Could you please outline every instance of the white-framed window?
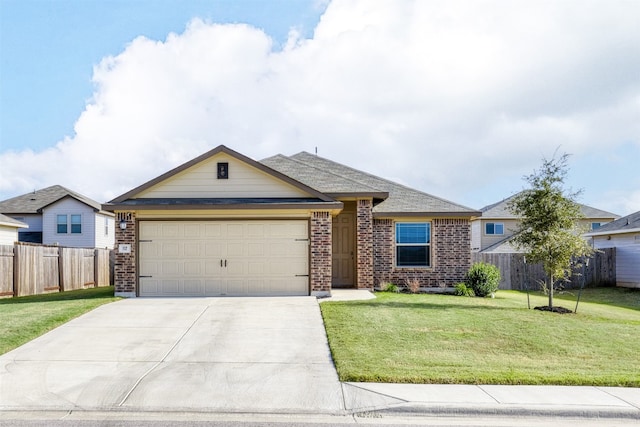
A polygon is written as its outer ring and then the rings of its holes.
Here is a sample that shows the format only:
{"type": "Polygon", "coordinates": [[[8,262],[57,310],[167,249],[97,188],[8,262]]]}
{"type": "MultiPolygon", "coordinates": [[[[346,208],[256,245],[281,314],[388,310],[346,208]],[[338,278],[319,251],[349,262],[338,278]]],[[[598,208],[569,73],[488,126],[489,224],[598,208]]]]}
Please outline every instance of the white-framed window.
{"type": "Polygon", "coordinates": [[[57,217],[56,221],[57,227],[56,226],[57,234],[67,234],[68,232],[68,228],[67,215],[62,214],[58,214],[57,217]]]}
{"type": "Polygon", "coordinates": [[[410,222],[406,223],[396,223],[396,267],[430,267],[431,251],[430,243],[431,225],[429,222],[410,222]]]}
{"type": "Polygon", "coordinates": [[[108,236],[109,234],[109,219],[108,217],[104,217],[104,232],[105,236],[108,236]]]}
{"type": "Polygon", "coordinates": [[[485,234],[488,235],[503,235],[504,233],[504,224],[502,223],[496,223],[490,222],[485,224],[485,234]]]}
{"type": "Polygon", "coordinates": [[[595,230],[601,227],[602,225],[602,223],[598,222],[592,222],[591,225],[591,230],[595,230]]]}
{"type": "Polygon", "coordinates": [[[81,234],[82,232],[82,215],[78,214],[72,214],[70,215],[71,225],[71,233],[74,234],[81,234]]]}

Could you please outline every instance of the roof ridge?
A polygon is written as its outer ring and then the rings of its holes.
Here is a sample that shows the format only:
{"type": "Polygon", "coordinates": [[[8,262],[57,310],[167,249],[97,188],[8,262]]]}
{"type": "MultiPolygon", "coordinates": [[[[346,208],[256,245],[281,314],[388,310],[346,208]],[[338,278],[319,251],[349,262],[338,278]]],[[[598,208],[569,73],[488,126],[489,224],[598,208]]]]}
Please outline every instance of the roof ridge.
{"type": "MultiPolygon", "coordinates": [[[[332,160],[317,155],[311,154],[305,151],[303,151],[295,155],[301,154],[305,154],[317,157],[325,161],[331,162],[356,172],[362,174],[366,175],[376,180],[380,180],[398,187],[402,187],[403,188],[438,200],[444,202],[466,209],[470,211],[477,211],[469,207],[435,195],[410,187],[406,185],[395,182],[372,174],[368,172],[362,171],[332,160]]],[[[361,181],[353,179],[353,181],[363,184],[361,181]]]]}
{"type": "MultiPolygon", "coordinates": [[[[340,178],[345,180],[353,182],[378,192],[383,192],[383,190],[370,186],[370,185],[354,179],[340,175],[330,170],[323,170],[309,163],[293,158],[293,156],[288,157],[283,155],[280,156],[295,162],[312,168],[316,170],[320,170],[324,172],[340,178]]],[[[300,153],[305,153],[311,156],[315,155],[304,151],[300,153]]],[[[325,159],[321,157],[316,155],[315,156],[325,159]]]]}

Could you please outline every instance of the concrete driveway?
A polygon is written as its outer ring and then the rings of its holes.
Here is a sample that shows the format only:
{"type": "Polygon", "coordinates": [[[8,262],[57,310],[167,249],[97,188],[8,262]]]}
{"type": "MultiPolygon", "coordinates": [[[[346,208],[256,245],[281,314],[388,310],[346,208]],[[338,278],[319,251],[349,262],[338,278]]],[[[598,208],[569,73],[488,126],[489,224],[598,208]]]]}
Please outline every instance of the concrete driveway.
{"type": "Polygon", "coordinates": [[[331,357],[317,301],[314,297],[287,297],[281,298],[185,298],[128,299],[102,306],[5,355],[0,356],[0,410],[97,410],[267,412],[339,413],[344,411],[342,392],[331,357]]]}

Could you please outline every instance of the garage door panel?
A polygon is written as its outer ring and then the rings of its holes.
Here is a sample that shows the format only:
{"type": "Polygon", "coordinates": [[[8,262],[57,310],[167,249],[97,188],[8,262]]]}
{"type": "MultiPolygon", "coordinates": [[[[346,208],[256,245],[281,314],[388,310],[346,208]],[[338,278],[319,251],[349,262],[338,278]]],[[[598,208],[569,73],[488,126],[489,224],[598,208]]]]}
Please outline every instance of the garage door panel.
{"type": "Polygon", "coordinates": [[[163,242],[160,247],[160,252],[159,256],[164,258],[167,257],[176,257],[180,256],[180,248],[178,242],[170,241],[168,242],[163,242]]]}
{"type": "Polygon", "coordinates": [[[184,237],[189,238],[196,238],[200,236],[201,232],[201,225],[198,223],[188,223],[184,225],[184,234],[183,232],[184,237]]]}
{"type": "Polygon", "coordinates": [[[193,258],[194,257],[200,257],[203,255],[203,251],[202,246],[200,242],[186,242],[188,243],[184,243],[184,253],[185,257],[193,258]]]}
{"type": "Polygon", "coordinates": [[[183,274],[182,268],[180,263],[176,261],[162,261],[161,264],[161,269],[160,273],[164,276],[174,276],[183,274]]]}
{"type": "Polygon", "coordinates": [[[192,276],[199,276],[203,274],[203,266],[204,262],[202,261],[185,261],[184,264],[184,274],[187,276],[191,275],[192,276]]]}
{"type": "Polygon", "coordinates": [[[179,280],[177,279],[164,279],[159,281],[160,286],[159,293],[163,295],[178,295],[183,293],[183,289],[179,280]]]}
{"type": "Polygon", "coordinates": [[[222,242],[208,242],[208,241],[204,243],[204,251],[205,257],[209,258],[213,257],[218,258],[223,258],[224,254],[224,247],[222,242]]]}
{"type": "Polygon", "coordinates": [[[197,296],[204,296],[204,291],[203,282],[200,280],[184,280],[184,292],[186,295],[197,296]]]}
{"type": "Polygon", "coordinates": [[[176,238],[180,236],[180,225],[177,223],[163,223],[161,226],[161,230],[159,238],[160,237],[169,238],[173,237],[176,238]]]}
{"type": "Polygon", "coordinates": [[[308,295],[308,223],[304,220],[268,220],[260,221],[140,221],[140,275],[152,277],[140,279],[140,295],[190,296],[203,295],[209,296],[276,295],[308,295]]]}

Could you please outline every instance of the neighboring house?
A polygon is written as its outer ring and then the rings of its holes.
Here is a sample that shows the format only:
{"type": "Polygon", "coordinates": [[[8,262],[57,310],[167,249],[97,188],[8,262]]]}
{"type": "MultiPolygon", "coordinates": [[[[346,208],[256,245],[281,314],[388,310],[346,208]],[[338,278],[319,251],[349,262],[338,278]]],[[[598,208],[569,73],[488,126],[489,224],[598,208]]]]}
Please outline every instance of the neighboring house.
{"type": "Polygon", "coordinates": [[[35,243],[52,244],[69,247],[100,248],[113,248],[115,237],[114,214],[103,210],[98,202],[58,185],[46,188],[9,199],[0,202],[0,213],[27,224],[29,228],[24,231],[19,231],[18,235],[19,241],[35,243]]]}
{"type": "Polygon", "coordinates": [[[330,295],[332,286],[368,289],[387,281],[402,285],[408,279],[419,280],[422,286],[451,286],[462,280],[470,265],[470,220],[481,213],[471,209],[304,152],[290,157],[279,155],[257,162],[224,146],[220,146],[106,203],[103,209],[116,213],[116,294],[121,296],[330,295]]]}
{"type": "Polygon", "coordinates": [[[0,245],[12,245],[18,241],[18,230],[21,228],[28,228],[28,225],[22,222],[2,214],[0,214],[0,245]]]}
{"type": "MultiPolygon", "coordinates": [[[[516,195],[513,196],[494,204],[481,208],[482,216],[472,221],[472,241],[471,246],[473,252],[494,253],[516,253],[520,251],[512,245],[511,239],[515,232],[519,226],[519,218],[508,210],[508,204],[516,195]]],[[[618,215],[588,206],[580,204],[581,211],[585,218],[580,221],[580,225],[589,230],[595,230],[603,225],[612,221],[619,217],[618,215]]]]}
{"type": "Polygon", "coordinates": [[[593,244],[596,249],[611,248],[616,247],[616,282],[618,286],[640,288],[640,211],[618,219],[586,234],[586,236],[592,238],[593,244]]]}

